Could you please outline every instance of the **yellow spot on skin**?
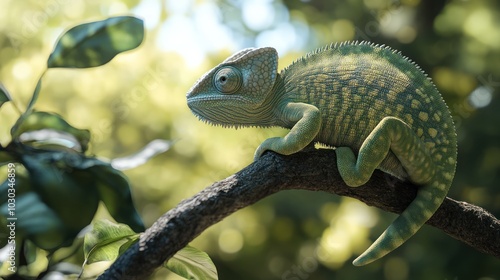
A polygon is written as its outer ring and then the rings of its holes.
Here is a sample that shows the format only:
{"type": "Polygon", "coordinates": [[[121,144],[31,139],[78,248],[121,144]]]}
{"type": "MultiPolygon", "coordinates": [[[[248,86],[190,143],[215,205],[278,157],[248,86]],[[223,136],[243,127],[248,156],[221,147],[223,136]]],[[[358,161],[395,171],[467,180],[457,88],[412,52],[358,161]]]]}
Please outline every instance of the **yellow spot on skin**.
{"type": "Polygon", "coordinates": [[[425,203],[424,205],[423,201],[417,201],[417,199],[414,203],[419,207],[421,208],[425,208],[425,203]]]}
{"type": "Polygon", "coordinates": [[[441,161],[442,157],[442,155],[440,154],[436,154],[434,157],[436,161],[441,161]]]}
{"type": "Polygon", "coordinates": [[[424,212],[426,217],[431,217],[434,213],[428,209],[427,208],[424,212]]]}
{"type": "Polygon", "coordinates": [[[363,113],[363,111],[361,110],[356,110],[354,114],[354,119],[357,120],[361,120],[363,113]]]}
{"type": "MultiPolygon", "coordinates": [[[[361,99],[362,101],[362,97],[359,95],[354,95],[353,98],[354,102],[358,104],[358,103],[362,102],[361,99]]],[[[359,112],[361,112],[361,110],[356,111],[359,112]]]]}
{"type": "Polygon", "coordinates": [[[434,119],[435,120],[439,122],[441,120],[440,116],[436,113],[433,115],[434,119]]]}
{"type": "Polygon", "coordinates": [[[360,129],[364,129],[366,126],[366,122],[364,121],[359,121],[359,123],[358,124],[360,129]]]}
{"type": "Polygon", "coordinates": [[[442,203],[442,200],[440,198],[436,197],[434,200],[434,204],[438,205],[442,203]]]}
{"type": "Polygon", "coordinates": [[[397,93],[405,91],[405,90],[408,86],[410,82],[407,76],[401,72],[397,72],[394,78],[395,83],[391,84],[392,90],[393,90],[397,93]]]}
{"type": "Polygon", "coordinates": [[[426,200],[431,200],[433,197],[432,193],[428,191],[420,190],[421,193],[419,195],[423,197],[426,200]]]}
{"type": "Polygon", "coordinates": [[[447,180],[451,180],[453,177],[451,173],[447,172],[443,173],[443,175],[447,180]]]}
{"type": "Polygon", "coordinates": [[[398,112],[402,112],[404,110],[404,106],[400,104],[397,104],[396,107],[396,111],[398,112]]]}
{"type": "Polygon", "coordinates": [[[427,149],[432,149],[434,148],[436,144],[433,142],[426,142],[425,144],[427,149]]]}
{"type": "Polygon", "coordinates": [[[352,75],[348,72],[343,71],[339,73],[341,73],[343,72],[345,73],[340,76],[340,80],[348,81],[352,79],[352,75]]]}
{"type": "Polygon", "coordinates": [[[426,97],[426,96],[419,87],[415,92],[421,97],[426,97]]]}
{"type": "Polygon", "coordinates": [[[326,92],[326,84],[324,83],[319,82],[315,83],[315,86],[318,87],[320,92],[326,92]]]}
{"type": "Polygon", "coordinates": [[[368,113],[368,117],[370,120],[374,119],[376,115],[376,111],[372,108],[369,108],[368,113]]]}
{"type": "Polygon", "coordinates": [[[456,162],[455,161],[454,158],[450,157],[449,156],[448,161],[451,165],[452,164],[456,162]]]}
{"type": "Polygon", "coordinates": [[[382,110],[385,106],[386,108],[385,103],[383,100],[377,99],[375,101],[375,109],[378,110],[382,110]]]}
{"type": "Polygon", "coordinates": [[[437,130],[433,128],[429,128],[428,131],[429,135],[433,138],[437,136],[437,130]]]}
{"type": "Polygon", "coordinates": [[[417,100],[415,99],[413,99],[411,103],[411,108],[416,109],[418,109],[421,103],[417,100]]]}
{"type": "Polygon", "coordinates": [[[421,111],[419,114],[419,119],[420,119],[425,122],[428,121],[428,114],[425,112],[421,111]]]}
{"type": "Polygon", "coordinates": [[[422,128],[418,128],[417,131],[417,136],[420,137],[423,135],[423,129],[422,128]]]}
{"type": "Polygon", "coordinates": [[[338,82],[333,82],[332,86],[333,88],[333,92],[338,92],[339,84],[338,82]]]}
{"type": "Polygon", "coordinates": [[[397,99],[396,98],[397,94],[399,93],[393,90],[390,90],[387,95],[387,97],[388,101],[393,102],[397,99]]]}

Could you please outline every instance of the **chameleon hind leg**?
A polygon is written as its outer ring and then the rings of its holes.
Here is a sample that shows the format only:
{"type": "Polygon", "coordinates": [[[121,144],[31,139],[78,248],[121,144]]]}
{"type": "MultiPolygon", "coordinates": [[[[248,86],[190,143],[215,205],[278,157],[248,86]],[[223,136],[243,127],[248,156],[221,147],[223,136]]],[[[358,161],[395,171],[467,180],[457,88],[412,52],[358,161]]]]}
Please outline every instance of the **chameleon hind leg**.
{"type": "Polygon", "coordinates": [[[339,172],[344,181],[348,186],[357,187],[366,183],[371,177],[373,172],[381,163],[392,150],[407,172],[411,181],[417,184],[425,184],[431,180],[435,172],[433,162],[428,153],[424,143],[413,131],[408,125],[399,119],[394,117],[384,117],[368,136],[363,143],[359,151],[357,159],[353,151],[348,147],[336,147],[337,161],[339,172]]]}
{"type": "Polygon", "coordinates": [[[397,118],[391,117],[386,117],[379,123],[364,141],[359,151],[357,159],[352,149],[345,147],[340,147],[336,149],[338,169],[341,176],[346,184],[352,187],[360,186],[366,183],[374,171],[392,150],[408,174],[410,180],[416,184],[421,185],[418,196],[393,224],[359,257],[353,263],[357,265],[363,265],[380,258],[401,245],[417,231],[433,213],[441,202],[432,199],[436,193],[432,189],[436,187],[433,181],[435,172],[435,165],[428,152],[424,143],[407,124],[397,118]]]}

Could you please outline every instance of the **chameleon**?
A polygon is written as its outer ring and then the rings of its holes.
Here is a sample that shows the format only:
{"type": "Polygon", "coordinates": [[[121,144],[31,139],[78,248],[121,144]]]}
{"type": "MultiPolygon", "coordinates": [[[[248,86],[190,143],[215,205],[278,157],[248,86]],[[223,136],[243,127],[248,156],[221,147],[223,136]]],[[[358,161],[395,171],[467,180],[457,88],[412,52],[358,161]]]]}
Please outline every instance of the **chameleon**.
{"type": "Polygon", "coordinates": [[[262,142],[255,152],[255,161],[268,150],[284,155],[296,153],[311,144],[320,143],[334,148],[339,174],[347,186],[356,187],[365,185],[376,168],[403,180],[409,180],[418,186],[417,196],[369,248],[353,261],[354,266],[366,265],[384,256],[398,247],[414,235],[437,210],[445,198],[454,178],[457,159],[457,139],[453,120],[447,105],[431,80],[418,65],[393,48],[364,41],[360,42],[350,42],[336,43],[313,51],[298,59],[278,73],[278,53],[273,47],[248,48],[235,53],[200,78],[187,93],[187,105],[196,117],[208,123],[228,127],[283,127],[291,130],[283,137],[272,137],[262,142]]]}

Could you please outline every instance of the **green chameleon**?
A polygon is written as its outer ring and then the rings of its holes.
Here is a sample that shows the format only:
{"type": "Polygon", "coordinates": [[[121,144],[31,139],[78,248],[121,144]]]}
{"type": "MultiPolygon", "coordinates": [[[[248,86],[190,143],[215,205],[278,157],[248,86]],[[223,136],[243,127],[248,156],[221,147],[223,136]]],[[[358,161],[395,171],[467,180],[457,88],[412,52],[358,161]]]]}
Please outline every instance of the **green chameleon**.
{"type": "Polygon", "coordinates": [[[188,106],[197,117],[212,124],[230,127],[254,126],[265,127],[277,126],[292,129],[286,136],[267,139],[256,149],[255,160],[268,150],[287,155],[295,153],[312,143],[322,143],[336,148],[337,162],[340,175],[347,185],[353,187],[361,186],[367,182],[376,168],[402,179],[407,179],[420,186],[417,196],[407,208],[363,254],[353,261],[353,265],[362,266],[382,257],[398,247],[413,235],[434,213],[445,198],[454,177],[457,153],[456,133],[451,115],[445,103],[433,84],[418,66],[395,50],[365,42],[346,42],[319,49],[300,58],[278,73],[277,68],[278,55],[274,48],[249,48],[236,53],[208,72],[191,88],[187,95],[188,106]]]}

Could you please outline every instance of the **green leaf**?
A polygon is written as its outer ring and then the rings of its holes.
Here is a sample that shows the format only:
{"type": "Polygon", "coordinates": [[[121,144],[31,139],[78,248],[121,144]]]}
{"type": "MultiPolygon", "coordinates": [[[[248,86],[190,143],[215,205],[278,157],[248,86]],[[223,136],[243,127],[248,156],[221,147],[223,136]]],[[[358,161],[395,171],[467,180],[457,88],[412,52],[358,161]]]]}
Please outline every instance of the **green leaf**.
{"type": "MultiPolygon", "coordinates": [[[[8,189],[12,187],[14,188],[16,197],[27,193],[32,192],[31,183],[26,173],[20,172],[14,165],[9,165],[6,170],[6,174],[15,174],[15,177],[10,177],[12,178],[7,177],[4,182],[0,184],[0,204],[6,203],[9,197],[8,196],[9,193],[8,189]],[[16,169],[15,173],[11,172],[16,169]]],[[[10,191],[10,192],[14,192],[14,191],[10,191]]]]}
{"type": "Polygon", "coordinates": [[[34,140],[42,140],[48,144],[54,145],[58,140],[64,141],[67,143],[61,146],[64,148],[68,145],[69,137],[71,138],[73,143],[69,144],[76,152],[84,152],[88,148],[88,144],[90,140],[90,131],[75,128],[66,122],[60,115],[46,112],[34,112],[25,116],[15,125],[11,131],[12,138],[22,141],[20,137],[23,133],[38,131],[40,132],[34,136],[36,134],[29,134],[24,138],[27,142],[34,140]],[[59,133],[59,134],[54,141],[49,141],[51,135],[54,131],[59,133]],[[61,136],[65,134],[65,138],[61,136]],[[67,139],[60,139],[61,137],[67,139]]]}
{"type": "Polygon", "coordinates": [[[106,220],[101,220],[95,222],[92,230],[85,235],[83,249],[84,251],[85,263],[88,264],[101,261],[113,261],[118,257],[121,246],[129,242],[129,240],[138,238],[139,234],[135,233],[129,226],[122,224],[116,224],[106,220]]]}
{"type": "MultiPolygon", "coordinates": [[[[40,248],[50,251],[71,243],[75,234],[67,229],[57,214],[45,204],[35,192],[31,192],[19,195],[16,191],[16,208],[15,212],[16,222],[16,231],[20,237],[22,236],[29,239],[40,248]]],[[[8,210],[7,203],[0,205],[0,212],[1,216],[9,217],[11,212],[8,210]]]]}
{"type": "Polygon", "coordinates": [[[63,67],[68,68],[85,68],[99,66],[109,62],[113,57],[122,52],[136,48],[141,44],[144,36],[144,32],[143,21],[137,18],[129,16],[122,16],[109,18],[105,20],[87,23],[72,28],[62,35],[57,42],[54,50],[49,57],[48,64],[49,68],[63,67]]]}
{"type": "Polygon", "coordinates": [[[206,253],[195,248],[190,246],[187,246],[178,252],[169,260],[164,264],[165,267],[175,273],[187,279],[194,280],[214,280],[218,279],[218,274],[216,268],[214,264],[206,253]]]}
{"type": "Polygon", "coordinates": [[[95,179],[91,173],[72,167],[80,165],[84,157],[79,154],[73,154],[62,152],[40,152],[35,154],[25,154],[21,156],[21,162],[28,172],[30,178],[32,189],[40,196],[44,203],[54,211],[63,222],[65,227],[73,233],[77,233],[91,222],[99,205],[99,195],[95,179]]]}
{"type": "Polygon", "coordinates": [[[147,162],[151,158],[170,149],[174,141],[163,140],[161,139],[157,139],[152,141],[135,154],[125,157],[113,159],[110,164],[116,169],[121,170],[125,170],[129,169],[134,168],[147,162]]]}
{"type": "Polygon", "coordinates": [[[0,107],[5,103],[12,100],[9,93],[5,87],[1,82],[0,85],[0,107]]]}
{"type": "Polygon", "coordinates": [[[98,190],[100,195],[100,199],[102,200],[111,216],[118,222],[128,224],[135,232],[141,232],[145,229],[142,221],[133,204],[130,188],[130,185],[127,179],[123,173],[111,167],[111,165],[102,163],[102,165],[95,165],[88,169],[97,181],[98,190]]]}
{"type": "MultiPolygon", "coordinates": [[[[62,223],[55,212],[46,205],[35,192],[31,192],[16,197],[16,211],[15,213],[18,220],[16,224],[21,229],[29,234],[36,234],[44,232],[48,228],[58,227],[62,226],[62,223]]],[[[2,209],[1,213],[7,216],[7,204],[2,209]]]]}

